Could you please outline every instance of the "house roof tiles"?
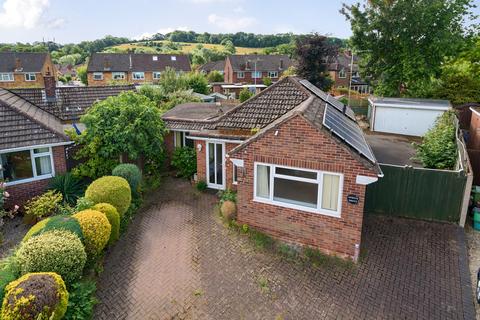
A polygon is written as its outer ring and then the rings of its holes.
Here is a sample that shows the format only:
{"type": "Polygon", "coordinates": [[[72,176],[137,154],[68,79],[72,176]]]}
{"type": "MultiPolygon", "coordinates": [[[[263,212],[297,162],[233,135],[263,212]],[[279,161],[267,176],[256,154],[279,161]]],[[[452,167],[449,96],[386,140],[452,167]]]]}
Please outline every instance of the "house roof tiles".
{"type": "Polygon", "coordinates": [[[42,69],[48,54],[49,53],[39,53],[17,52],[0,52],[0,72],[41,72],[42,69]]]}
{"type": "Polygon", "coordinates": [[[293,63],[291,59],[286,55],[275,54],[271,55],[262,55],[251,54],[247,55],[231,55],[227,58],[230,60],[233,70],[234,71],[246,71],[244,70],[254,71],[254,70],[266,72],[267,71],[278,71],[288,69],[293,63]]]}
{"type": "Polygon", "coordinates": [[[136,72],[163,71],[168,67],[172,68],[178,71],[190,72],[191,68],[188,56],[181,54],[164,54],[124,53],[94,53],[90,59],[87,70],[89,72],[103,72],[108,71],[119,72],[138,71],[136,72]]]}

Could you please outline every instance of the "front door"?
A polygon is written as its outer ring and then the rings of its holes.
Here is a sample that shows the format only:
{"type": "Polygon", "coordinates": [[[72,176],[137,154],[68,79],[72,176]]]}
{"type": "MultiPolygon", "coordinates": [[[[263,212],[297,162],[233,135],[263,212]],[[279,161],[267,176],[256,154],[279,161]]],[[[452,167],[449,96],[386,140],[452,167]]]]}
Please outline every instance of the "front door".
{"type": "Polygon", "coordinates": [[[208,187],[221,190],[225,189],[225,172],[224,168],[225,154],[225,147],[224,143],[214,142],[207,142],[207,148],[206,152],[207,158],[207,181],[208,187]]]}

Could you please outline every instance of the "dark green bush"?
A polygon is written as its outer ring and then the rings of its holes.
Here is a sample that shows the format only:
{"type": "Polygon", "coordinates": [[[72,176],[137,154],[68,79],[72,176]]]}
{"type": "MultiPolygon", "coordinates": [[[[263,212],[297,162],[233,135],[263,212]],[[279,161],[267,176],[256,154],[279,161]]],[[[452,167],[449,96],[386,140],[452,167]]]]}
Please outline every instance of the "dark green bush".
{"type": "Polygon", "coordinates": [[[237,196],[236,192],[230,189],[228,189],[226,190],[221,192],[220,198],[220,202],[222,203],[226,201],[231,201],[236,203],[236,196],[237,196]]]}
{"type": "Polygon", "coordinates": [[[72,284],[69,293],[69,298],[68,305],[66,313],[64,317],[65,320],[83,320],[92,319],[94,307],[98,302],[95,297],[96,285],[95,281],[87,280],[88,281],[83,281],[72,284]]]}
{"type": "Polygon", "coordinates": [[[47,219],[43,220],[35,225],[31,229],[24,238],[23,242],[27,240],[31,237],[53,230],[62,230],[69,231],[77,235],[83,244],[84,238],[83,233],[80,225],[78,221],[74,218],[70,216],[58,215],[60,216],[54,216],[47,219]]]}
{"type": "Polygon", "coordinates": [[[239,98],[240,102],[243,102],[247,100],[253,96],[255,94],[248,89],[249,88],[245,88],[240,91],[239,98]]]}
{"type": "Polygon", "coordinates": [[[196,172],[197,168],[196,157],[196,153],[194,148],[188,147],[184,147],[182,148],[178,148],[174,151],[171,162],[173,166],[177,171],[178,176],[186,178],[191,178],[196,172]]]}
{"type": "Polygon", "coordinates": [[[207,188],[207,184],[204,180],[200,180],[196,185],[197,190],[202,191],[202,192],[206,190],[207,188]]]}
{"type": "Polygon", "coordinates": [[[139,168],[134,164],[127,163],[123,164],[118,164],[112,171],[112,175],[121,177],[127,180],[130,186],[133,195],[136,195],[138,191],[138,188],[142,179],[142,174],[139,168]]]}
{"type": "Polygon", "coordinates": [[[73,176],[70,172],[62,175],[57,175],[50,180],[49,187],[50,190],[54,190],[62,194],[64,202],[65,202],[71,205],[75,205],[77,199],[83,196],[85,189],[85,184],[80,178],[73,176]]]}

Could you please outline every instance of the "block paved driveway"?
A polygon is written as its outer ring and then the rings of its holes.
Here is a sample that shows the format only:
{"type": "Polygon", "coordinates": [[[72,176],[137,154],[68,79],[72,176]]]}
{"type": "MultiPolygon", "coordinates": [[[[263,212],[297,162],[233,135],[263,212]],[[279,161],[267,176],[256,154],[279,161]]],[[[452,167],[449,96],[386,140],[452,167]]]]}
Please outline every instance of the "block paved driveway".
{"type": "Polygon", "coordinates": [[[336,267],[315,267],[287,260],[276,254],[254,249],[248,239],[225,228],[218,220],[212,209],[217,199],[212,195],[198,193],[186,182],[168,177],[162,187],[148,198],[144,209],[139,212],[122,238],[107,254],[104,272],[100,276],[97,295],[100,301],[95,310],[94,319],[317,319],[474,319],[473,300],[469,281],[463,232],[453,225],[422,222],[410,220],[381,218],[367,218],[364,226],[363,244],[365,257],[359,265],[352,269],[336,267]]]}

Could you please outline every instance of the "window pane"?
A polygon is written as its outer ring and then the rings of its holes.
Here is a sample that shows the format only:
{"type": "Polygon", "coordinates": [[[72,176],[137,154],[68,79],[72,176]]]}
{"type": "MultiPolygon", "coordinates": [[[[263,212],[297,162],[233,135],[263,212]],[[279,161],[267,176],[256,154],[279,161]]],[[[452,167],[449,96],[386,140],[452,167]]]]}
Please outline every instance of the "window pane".
{"type": "Polygon", "coordinates": [[[297,177],[312,179],[316,180],[317,178],[317,174],[316,172],[312,172],[294,169],[285,168],[281,167],[276,167],[276,174],[280,174],[285,175],[297,177]]]}
{"type": "Polygon", "coordinates": [[[223,151],[222,144],[216,144],[216,150],[217,154],[216,161],[216,168],[217,180],[217,184],[223,184],[223,151]]]}
{"type": "Polygon", "coordinates": [[[215,145],[212,143],[208,143],[208,151],[209,161],[208,165],[209,167],[209,174],[208,172],[209,178],[209,183],[215,184],[215,148],[214,150],[215,145]]]}
{"type": "Polygon", "coordinates": [[[274,192],[273,199],[276,201],[292,204],[305,206],[315,208],[317,207],[318,193],[318,184],[291,180],[279,178],[274,178],[274,192]]]}
{"type": "Polygon", "coordinates": [[[339,188],[340,184],[340,177],[336,175],[324,174],[323,177],[323,185],[322,204],[322,208],[324,209],[336,211],[338,208],[338,203],[340,191],[339,188]]]}
{"type": "Polygon", "coordinates": [[[49,152],[49,148],[47,146],[46,148],[42,148],[34,149],[34,153],[36,154],[49,152]]]}
{"type": "Polygon", "coordinates": [[[233,166],[233,182],[238,182],[238,168],[234,163],[233,166]]]}
{"type": "Polygon", "coordinates": [[[194,148],[194,141],[193,139],[189,139],[188,137],[188,133],[185,133],[185,144],[187,147],[194,148]]]}
{"type": "Polygon", "coordinates": [[[270,168],[269,166],[261,165],[257,165],[256,178],[256,196],[258,197],[265,198],[269,198],[270,182],[270,168]]]}
{"type": "Polygon", "coordinates": [[[2,166],[1,175],[3,179],[10,181],[14,181],[33,177],[33,173],[31,159],[29,150],[5,154],[0,155],[0,161],[2,166]]]}
{"type": "Polygon", "coordinates": [[[182,142],[183,138],[182,136],[182,132],[176,131],[174,132],[175,136],[175,147],[177,148],[181,148],[182,146],[182,142]]]}
{"type": "Polygon", "coordinates": [[[38,176],[49,174],[53,173],[52,172],[51,160],[50,156],[43,156],[41,157],[36,157],[35,159],[35,163],[37,175],[38,176]]]}

